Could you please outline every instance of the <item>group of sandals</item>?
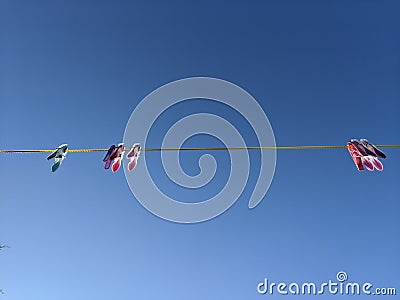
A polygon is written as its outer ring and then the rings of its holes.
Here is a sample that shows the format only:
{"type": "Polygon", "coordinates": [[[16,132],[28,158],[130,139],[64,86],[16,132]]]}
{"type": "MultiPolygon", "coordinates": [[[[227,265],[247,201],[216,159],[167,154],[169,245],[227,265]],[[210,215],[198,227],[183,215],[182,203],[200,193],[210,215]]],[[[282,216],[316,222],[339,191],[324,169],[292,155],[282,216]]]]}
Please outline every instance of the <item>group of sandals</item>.
{"type": "MultiPolygon", "coordinates": [[[[363,171],[365,166],[367,170],[372,171],[375,169],[379,171],[383,171],[383,165],[379,160],[379,158],[386,158],[386,155],[373,144],[365,139],[355,140],[357,139],[352,139],[347,144],[347,148],[358,170],[363,171]]],[[[121,166],[125,151],[126,150],[123,142],[117,145],[111,145],[107,152],[107,153],[103,160],[105,163],[104,169],[109,169],[111,165],[112,172],[117,172],[121,166]]],[[[52,154],[47,157],[48,160],[55,159],[51,169],[54,173],[60,166],[67,154],[68,148],[68,144],[62,144],[54,150],[52,154]]],[[[135,143],[125,157],[129,160],[128,167],[128,171],[132,171],[136,167],[141,149],[140,143],[135,143]]]]}
{"type": "MultiPolygon", "coordinates": [[[[122,160],[126,150],[124,144],[125,143],[121,143],[117,145],[111,145],[107,152],[107,153],[103,160],[105,163],[104,169],[109,169],[111,165],[112,172],[117,172],[121,166],[122,160]]],[[[54,172],[59,168],[63,161],[66,157],[68,150],[68,144],[62,144],[55,149],[54,152],[47,157],[47,160],[54,159],[54,162],[51,168],[51,171],[54,172]]],[[[130,150],[126,156],[127,159],[129,159],[128,170],[131,171],[136,167],[139,156],[141,149],[140,143],[135,143],[130,150]]]]}

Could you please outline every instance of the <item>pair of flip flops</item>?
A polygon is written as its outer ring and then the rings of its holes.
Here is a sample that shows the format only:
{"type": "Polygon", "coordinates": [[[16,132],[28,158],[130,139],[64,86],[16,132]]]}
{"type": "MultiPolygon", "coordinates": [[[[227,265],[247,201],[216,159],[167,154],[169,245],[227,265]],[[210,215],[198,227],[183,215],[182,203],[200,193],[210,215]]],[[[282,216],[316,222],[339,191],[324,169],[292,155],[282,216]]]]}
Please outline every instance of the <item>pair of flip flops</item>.
{"type": "Polygon", "coordinates": [[[63,161],[66,157],[68,149],[68,145],[66,144],[62,144],[55,149],[54,152],[47,157],[47,160],[53,159],[54,157],[54,162],[51,168],[51,171],[54,172],[59,168],[63,161]]]}
{"type": "Polygon", "coordinates": [[[141,149],[141,148],[140,144],[137,143],[133,145],[132,148],[127,155],[127,158],[131,160],[130,161],[128,164],[128,170],[131,171],[136,167],[139,156],[141,149]]]}
{"type": "Polygon", "coordinates": [[[364,165],[367,170],[372,171],[376,168],[379,172],[383,170],[383,164],[379,161],[378,157],[386,158],[386,155],[374,145],[365,139],[360,139],[360,141],[356,140],[357,139],[353,139],[347,143],[348,149],[352,158],[358,169],[360,171],[364,170],[364,165]]]}
{"type": "Polygon", "coordinates": [[[121,162],[125,151],[125,147],[123,143],[121,143],[117,145],[119,146],[111,145],[103,161],[104,162],[106,163],[104,168],[109,170],[110,166],[111,166],[114,173],[118,171],[121,165],[121,162]],[[112,162],[112,167],[111,165],[112,162]]]}

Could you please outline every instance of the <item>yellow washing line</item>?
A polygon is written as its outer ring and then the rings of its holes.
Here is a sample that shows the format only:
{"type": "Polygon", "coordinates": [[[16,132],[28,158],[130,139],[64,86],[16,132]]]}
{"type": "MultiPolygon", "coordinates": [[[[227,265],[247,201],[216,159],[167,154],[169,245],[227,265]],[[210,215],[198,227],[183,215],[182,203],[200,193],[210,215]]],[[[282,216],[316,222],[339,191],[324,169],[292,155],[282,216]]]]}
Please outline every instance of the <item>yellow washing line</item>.
{"type": "MultiPolygon", "coordinates": [[[[349,148],[345,145],[336,146],[332,145],[325,145],[315,146],[271,146],[237,147],[213,147],[173,148],[142,148],[141,151],[204,151],[211,150],[209,151],[232,150],[295,150],[318,149],[344,149],[349,148]]],[[[35,149],[31,150],[0,150],[0,153],[51,153],[55,151],[54,149],[35,149]]],[[[68,149],[68,152],[75,153],[107,152],[109,149],[68,149]]],[[[400,148],[400,144],[394,144],[390,145],[376,145],[376,147],[381,148],[400,148]]],[[[130,151],[132,148],[126,148],[125,151],[130,151]]]]}

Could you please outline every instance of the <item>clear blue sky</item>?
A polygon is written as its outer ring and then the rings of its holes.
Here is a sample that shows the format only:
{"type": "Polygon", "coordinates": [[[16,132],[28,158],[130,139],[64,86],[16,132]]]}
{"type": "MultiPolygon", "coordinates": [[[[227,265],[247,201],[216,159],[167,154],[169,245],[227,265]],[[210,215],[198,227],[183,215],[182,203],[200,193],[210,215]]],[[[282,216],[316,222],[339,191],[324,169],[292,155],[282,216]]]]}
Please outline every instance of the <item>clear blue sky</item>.
{"type": "MultiPolygon", "coordinates": [[[[350,138],[366,138],[377,144],[399,143],[400,83],[400,34],[399,1],[200,1],[4,1],[0,5],[0,148],[52,148],[67,142],[71,148],[105,148],[121,141],[129,115],[144,96],[164,84],[184,77],[209,76],[228,80],[244,88],[255,97],[269,117],[278,145],[345,145],[350,138]]],[[[0,287],[5,293],[0,298],[16,300],[111,299],[242,299],[283,298],[279,295],[258,295],[255,286],[266,277],[275,282],[327,281],[344,269],[352,281],[369,281],[378,286],[400,288],[399,149],[388,150],[383,173],[358,172],[345,149],[278,152],[276,174],[266,198],[255,210],[246,208],[253,185],[247,186],[242,196],[230,210],[211,221],[190,225],[175,224],[156,217],[143,208],[134,198],[121,171],[116,174],[103,171],[102,154],[70,154],[57,173],[51,173],[45,154],[1,154],[0,242],[12,246],[0,252],[0,287]]],[[[189,173],[196,160],[186,155],[183,164],[189,173]]],[[[171,120],[181,115],[180,110],[169,113],[171,120]]],[[[192,145],[209,141],[205,138],[194,140],[192,145]]],[[[329,294],[316,299],[332,299],[329,294]]],[[[223,173],[217,180],[226,180],[223,173]]]]}

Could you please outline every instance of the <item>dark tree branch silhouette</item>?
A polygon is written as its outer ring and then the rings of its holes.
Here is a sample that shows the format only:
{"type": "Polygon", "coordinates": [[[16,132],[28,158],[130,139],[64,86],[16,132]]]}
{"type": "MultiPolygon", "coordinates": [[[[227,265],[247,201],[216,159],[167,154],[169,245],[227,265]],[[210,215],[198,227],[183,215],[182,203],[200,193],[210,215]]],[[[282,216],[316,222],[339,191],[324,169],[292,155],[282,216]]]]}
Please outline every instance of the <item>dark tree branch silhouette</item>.
{"type": "MultiPolygon", "coordinates": [[[[0,250],[1,250],[5,248],[10,248],[10,247],[6,245],[1,245],[0,243],[0,250]]],[[[0,294],[3,294],[4,296],[4,293],[2,289],[0,289],[0,294]]]]}

